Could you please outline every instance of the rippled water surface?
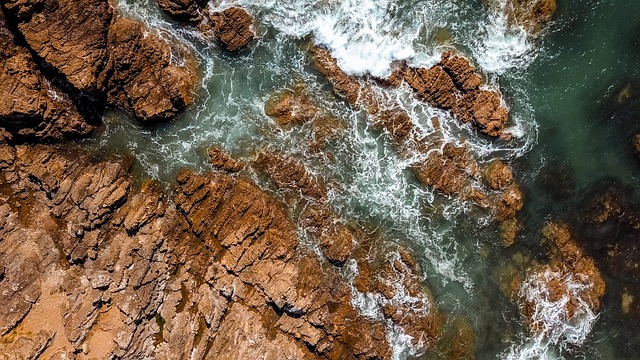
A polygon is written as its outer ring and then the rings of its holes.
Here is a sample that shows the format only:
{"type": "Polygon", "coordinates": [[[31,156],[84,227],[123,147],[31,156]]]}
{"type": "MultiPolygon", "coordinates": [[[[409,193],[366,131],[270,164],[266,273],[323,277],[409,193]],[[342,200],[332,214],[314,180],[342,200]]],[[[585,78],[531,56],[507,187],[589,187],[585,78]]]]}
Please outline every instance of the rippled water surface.
{"type": "MultiPolygon", "coordinates": [[[[191,47],[201,64],[202,80],[196,103],[175,122],[150,128],[142,127],[116,111],[105,116],[106,129],[91,145],[101,151],[129,152],[136,157],[135,169],[142,179],[151,177],[169,185],[180,168],[206,169],[206,149],[215,144],[241,160],[249,160],[265,146],[291,154],[330,184],[330,204],[345,218],[377,231],[383,239],[410,247],[422,265],[425,279],[442,309],[468,317],[476,332],[476,354],[478,358],[526,358],[526,354],[549,358],[631,358],[640,341],[632,336],[623,336],[616,314],[604,312],[588,322],[595,328],[582,334],[584,344],[566,349],[562,337],[555,344],[528,337],[515,305],[501,293],[497,274],[519,253],[532,257],[540,256],[540,228],[545,221],[575,210],[576,203],[598,179],[609,175],[635,187],[639,185],[637,156],[632,153],[632,135],[640,130],[638,101],[640,94],[640,2],[616,0],[596,1],[560,0],[557,15],[538,41],[528,38],[524,31],[508,28],[503,15],[486,9],[480,0],[365,0],[238,1],[257,17],[259,38],[245,53],[231,55],[223,52],[193,29],[178,25],[162,14],[153,0],[123,0],[118,4],[123,15],[134,17],[191,47]],[[510,131],[517,136],[509,143],[493,142],[460,125],[444,113],[416,101],[407,89],[380,89],[401,102],[418,125],[428,130],[432,116],[440,116],[447,139],[466,143],[481,162],[497,157],[513,161],[525,194],[525,208],[520,215],[525,229],[514,247],[504,249],[488,216],[471,205],[437,195],[418,183],[407,169],[416,159],[402,159],[383,134],[368,127],[365,116],[334,95],[331,87],[310,63],[306,48],[312,41],[328,47],[344,70],[354,75],[387,75],[395,59],[426,66],[436,63],[443,48],[453,46],[469,56],[486,75],[489,87],[500,88],[511,109],[510,131]],[[283,131],[264,112],[264,103],[273,92],[301,84],[331,113],[338,117],[346,130],[328,142],[326,152],[311,152],[307,146],[313,133],[309,125],[283,131]],[[561,201],[551,200],[537,180],[544,166],[561,166],[573,174],[573,194],[561,201]]],[[[398,359],[414,356],[401,339],[394,339],[398,359]]],[[[269,184],[256,174],[247,174],[269,190],[269,184]]]]}

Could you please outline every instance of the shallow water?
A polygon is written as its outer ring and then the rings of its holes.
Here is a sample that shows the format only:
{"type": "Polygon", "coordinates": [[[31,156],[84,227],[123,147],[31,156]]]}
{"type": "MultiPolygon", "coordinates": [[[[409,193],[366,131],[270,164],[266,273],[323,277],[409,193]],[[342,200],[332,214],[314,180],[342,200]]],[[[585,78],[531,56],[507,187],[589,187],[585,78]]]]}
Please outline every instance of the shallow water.
{"type": "MultiPolygon", "coordinates": [[[[637,156],[632,153],[632,137],[639,129],[640,105],[640,2],[608,0],[596,1],[560,0],[557,15],[539,41],[529,39],[523,31],[508,30],[504,17],[483,7],[481,1],[446,0],[358,1],[349,0],[241,1],[257,18],[260,38],[249,50],[237,55],[225,54],[194,30],[174,23],[160,12],[154,0],[122,0],[119,5],[123,15],[134,17],[191,47],[201,64],[202,80],[196,103],[178,119],[166,125],[143,127],[117,111],[105,115],[106,130],[89,144],[99,152],[129,152],[136,158],[135,170],[141,179],[152,177],[168,186],[180,168],[206,169],[206,148],[216,144],[240,160],[250,160],[258,150],[268,147],[292,154],[329,183],[331,205],[343,217],[375,231],[385,240],[409,246],[423,267],[424,277],[442,309],[468,317],[476,332],[476,358],[535,358],[631,358],[640,340],[621,336],[616,314],[608,313],[606,303],[600,318],[591,319],[579,335],[584,343],[565,351],[569,329],[553,343],[528,337],[515,305],[503,296],[496,276],[518,251],[534,258],[541,256],[540,230],[544,222],[576,210],[577,202],[597,179],[610,175],[636,188],[639,184],[637,156]],[[492,142],[463,127],[447,115],[415,100],[407,89],[381,90],[400,101],[419,125],[429,130],[431,116],[439,115],[447,138],[455,142],[465,141],[476,156],[484,161],[497,157],[515,161],[516,175],[527,197],[521,215],[525,228],[514,247],[504,249],[488,216],[471,205],[437,195],[419,184],[407,169],[416,159],[402,159],[383,133],[369,128],[365,116],[334,95],[331,87],[311,65],[305,50],[311,40],[328,47],[343,69],[353,74],[386,75],[393,60],[406,60],[415,65],[435,64],[444,46],[454,46],[470,57],[485,72],[489,85],[500,89],[511,109],[510,129],[517,137],[512,143],[492,142]],[[345,130],[328,142],[326,152],[311,152],[307,145],[313,133],[309,125],[283,131],[264,112],[264,103],[274,91],[291,88],[302,83],[326,109],[342,120],[345,130]],[[541,169],[560,163],[574,174],[574,191],[560,200],[549,198],[550,190],[538,182],[541,169]],[[618,101],[620,91],[629,85],[630,96],[623,104],[618,101]],[[621,345],[634,340],[636,345],[621,345]]],[[[397,358],[413,357],[400,336],[394,339],[397,358]]],[[[247,173],[266,189],[274,190],[259,175],[247,173]]]]}

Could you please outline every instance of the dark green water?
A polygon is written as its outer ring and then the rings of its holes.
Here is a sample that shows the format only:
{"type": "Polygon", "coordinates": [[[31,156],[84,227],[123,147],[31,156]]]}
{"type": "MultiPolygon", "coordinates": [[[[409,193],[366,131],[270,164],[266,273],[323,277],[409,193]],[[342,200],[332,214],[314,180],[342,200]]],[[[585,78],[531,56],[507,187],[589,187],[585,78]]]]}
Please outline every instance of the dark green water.
{"type": "MultiPolygon", "coordinates": [[[[283,3],[272,1],[243,2],[258,19],[260,40],[242,55],[224,54],[195,31],[176,24],[160,13],[154,1],[123,1],[120,5],[125,15],[132,16],[187,44],[198,56],[203,76],[197,103],[174,123],[146,129],[115,112],[106,116],[107,130],[93,145],[102,151],[130,152],[137,159],[136,170],[142,178],[152,177],[168,185],[182,166],[205,170],[204,149],[216,144],[240,159],[250,160],[255,152],[266,146],[291,154],[330,183],[331,206],[347,219],[378,230],[384,240],[409,245],[423,268],[425,281],[433,290],[440,308],[469,319],[476,333],[475,353],[478,359],[526,358],[524,348],[542,348],[534,358],[640,359],[640,334],[620,312],[620,286],[613,275],[603,271],[608,285],[602,310],[581,346],[568,346],[562,338],[552,344],[528,335],[515,304],[501,293],[499,274],[515,263],[514,256],[544,259],[540,230],[547,221],[559,219],[571,224],[579,241],[588,237],[580,233],[584,200],[590,197],[596,184],[606,177],[637,190],[640,159],[633,151],[632,137],[640,128],[640,1],[598,1],[558,0],[558,13],[541,38],[534,42],[521,33],[508,31],[504,22],[483,7],[481,0],[385,1],[298,1],[283,3]],[[390,60],[406,57],[415,64],[430,65],[443,50],[436,34],[444,28],[450,35],[448,42],[472,58],[487,75],[490,84],[500,88],[511,108],[511,128],[520,136],[508,145],[480,138],[454,120],[415,100],[408,91],[391,92],[408,108],[415,122],[428,129],[430,117],[440,115],[449,138],[459,143],[465,139],[475,154],[485,162],[497,157],[513,161],[517,177],[525,193],[525,207],[519,216],[524,226],[515,246],[504,249],[489,218],[471,205],[444,198],[419,185],[408,170],[412,160],[402,160],[384,135],[369,128],[365,116],[334,95],[326,81],[311,67],[304,49],[311,36],[331,48],[345,67],[358,71],[382,72],[390,60]],[[346,130],[327,144],[331,156],[308,152],[306,145],[313,131],[307,127],[283,131],[263,112],[263,104],[274,91],[292,87],[302,82],[324,107],[344,121],[346,130]]],[[[397,358],[412,357],[401,341],[397,341],[397,358]]],[[[249,173],[262,187],[275,192],[271,185],[255,174],[249,173]]],[[[431,360],[432,353],[421,356],[431,360]]]]}

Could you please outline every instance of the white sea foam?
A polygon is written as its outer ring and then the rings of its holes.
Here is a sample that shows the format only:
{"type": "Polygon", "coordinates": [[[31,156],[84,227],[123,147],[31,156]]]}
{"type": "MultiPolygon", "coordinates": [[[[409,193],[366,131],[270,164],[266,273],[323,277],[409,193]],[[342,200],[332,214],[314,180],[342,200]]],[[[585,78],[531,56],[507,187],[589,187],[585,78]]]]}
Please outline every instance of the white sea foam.
{"type": "Polygon", "coordinates": [[[563,352],[571,348],[583,345],[590,333],[598,317],[588,304],[584,301],[582,293],[588,290],[594,285],[576,275],[569,273],[555,272],[548,269],[544,272],[533,274],[526,278],[519,290],[519,296],[527,302],[535,304],[535,310],[531,317],[532,323],[536,325],[536,333],[528,337],[523,337],[519,343],[511,347],[501,358],[510,360],[545,359],[554,359],[561,358],[563,352]],[[567,293],[557,300],[550,299],[549,283],[553,281],[559,281],[567,287],[567,293]],[[567,312],[567,306],[570,302],[578,304],[574,314],[571,318],[567,312]]]}
{"type": "Polygon", "coordinates": [[[506,7],[510,6],[508,0],[498,0],[499,4],[494,9],[490,10],[488,14],[485,18],[478,22],[477,32],[474,37],[470,47],[476,60],[483,70],[487,72],[501,75],[510,70],[516,69],[521,70],[527,67],[537,57],[537,48],[524,28],[509,24],[506,13],[506,7]]]}

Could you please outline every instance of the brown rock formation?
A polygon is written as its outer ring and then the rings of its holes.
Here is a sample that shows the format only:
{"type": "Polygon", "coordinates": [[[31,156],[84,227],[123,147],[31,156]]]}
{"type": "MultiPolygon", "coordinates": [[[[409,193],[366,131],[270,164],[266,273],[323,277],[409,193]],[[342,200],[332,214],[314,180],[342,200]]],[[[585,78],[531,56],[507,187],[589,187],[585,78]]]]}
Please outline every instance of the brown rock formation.
{"type": "Polygon", "coordinates": [[[212,147],[208,150],[209,162],[215,170],[216,169],[233,173],[238,172],[244,168],[242,164],[234,159],[229,155],[220,149],[216,147],[212,147]]]}
{"type": "Polygon", "coordinates": [[[59,72],[69,84],[82,93],[97,97],[106,94],[108,103],[132,112],[141,121],[156,121],[174,116],[192,102],[196,79],[196,66],[189,54],[182,54],[156,35],[145,30],[142,25],[134,21],[117,18],[108,0],[27,0],[21,1],[5,0],[4,5],[10,15],[14,16],[19,30],[29,47],[43,63],[59,72]],[[170,60],[172,56],[183,57],[185,65],[178,65],[170,60]]]}
{"type": "Polygon", "coordinates": [[[38,56],[65,76],[72,85],[81,91],[96,92],[99,86],[98,78],[107,60],[107,37],[110,23],[113,16],[113,10],[107,0],[3,0],[4,6],[8,9],[8,14],[13,14],[17,17],[19,29],[29,46],[38,56]]]}
{"type": "MultiPolygon", "coordinates": [[[[7,26],[1,8],[0,11],[0,127],[10,140],[15,136],[22,138],[35,138],[48,141],[88,135],[94,128],[82,118],[68,96],[62,93],[42,77],[28,49],[16,44],[15,38],[7,26]]],[[[0,143],[4,136],[0,135],[0,143]]]]}
{"type": "Polygon", "coordinates": [[[439,64],[429,69],[419,68],[407,68],[404,77],[405,81],[417,92],[418,96],[436,107],[450,110],[462,122],[469,122],[478,128],[481,132],[491,136],[500,136],[508,117],[508,111],[501,103],[500,93],[479,88],[482,82],[481,78],[467,59],[447,51],[443,53],[439,64]]]}
{"type": "Polygon", "coordinates": [[[203,10],[200,4],[203,1],[191,0],[157,0],[160,9],[178,21],[194,24],[199,23],[203,18],[203,10]]]}
{"type": "MultiPolygon", "coordinates": [[[[503,189],[492,189],[482,184],[480,166],[472,157],[464,146],[457,146],[452,143],[445,143],[439,128],[437,119],[433,119],[435,131],[427,134],[420,133],[408,114],[398,103],[376,92],[370,81],[359,81],[342,71],[326,49],[313,46],[311,53],[315,66],[332,83],[335,92],[345,97],[351,105],[364,110],[369,114],[369,120],[376,126],[384,129],[399,147],[404,156],[411,157],[418,155],[426,159],[413,166],[414,173],[421,182],[446,195],[453,195],[476,202],[480,206],[491,208],[500,222],[513,217],[523,206],[522,194],[518,185],[505,179],[495,185],[506,185],[503,189]]],[[[465,96],[469,94],[484,94],[484,90],[477,89],[480,79],[468,62],[462,58],[446,53],[442,57],[442,64],[430,69],[406,69],[404,78],[420,95],[437,103],[443,108],[462,109],[473,109],[459,104],[461,94],[464,89],[469,89],[465,96]],[[460,73],[452,77],[447,71],[455,71],[460,73]]],[[[505,114],[504,120],[506,121],[506,109],[495,110],[490,103],[483,103],[474,108],[474,120],[493,118],[496,112],[505,114]]],[[[508,177],[507,172],[504,168],[502,176],[508,177]]]]}
{"type": "Polygon", "coordinates": [[[384,324],[361,316],[351,305],[351,290],[333,268],[299,246],[294,225],[288,219],[281,205],[249,181],[220,172],[200,175],[185,170],[178,175],[174,198],[172,202],[152,183],[146,183],[140,191],[131,191],[127,160],[118,158],[98,161],[77,150],[39,146],[14,148],[0,145],[0,270],[0,350],[9,357],[70,356],[81,350],[87,357],[100,358],[118,357],[131,358],[153,357],[245,359],[266,356],[273,358],[388,359],[391,354],[384,324]]]}
{"type": "Polygon", "coordinates": [[[218,12],[213,12],[208,16],[213,25],[213,32],[216,39],[225,50],[233,52],[237,51],[247,46],[250,41],[255,37],[254,20],[252,16],[245,10],[239,7],[231,7],[218,12]]]}
{"type": "Polygon", "coordinates": [[[141,24],[127,19],[120,18],[111,25],[109,32],[109,58],[102,78],[104,82],[108,100],[111,104],[126,109],[130,109],[137,118],[143,121],[165,120],[174,116],[183,110],[193,101],[196,78],[196,68],[194,60],[187,54],[180,54],[179,49],[173,49],[156,35],[147,31],[141,24]],[[186,60],[186,66],[175,65],[171,59],[172,57],[181,56],[186,60]]]}

